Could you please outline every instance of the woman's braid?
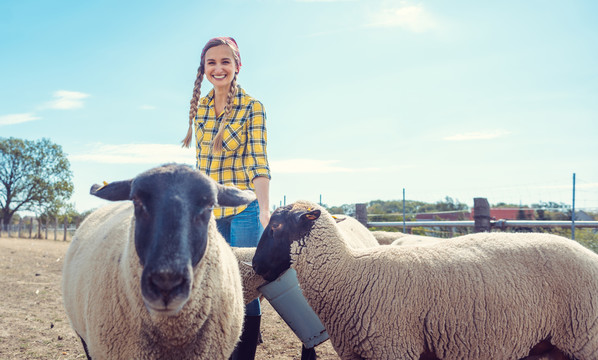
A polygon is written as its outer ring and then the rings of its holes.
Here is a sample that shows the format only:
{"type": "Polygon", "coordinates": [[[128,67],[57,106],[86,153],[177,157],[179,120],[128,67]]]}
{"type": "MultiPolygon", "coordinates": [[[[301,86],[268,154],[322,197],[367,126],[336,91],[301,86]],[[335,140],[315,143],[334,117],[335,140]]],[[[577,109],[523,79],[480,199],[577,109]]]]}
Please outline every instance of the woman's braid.
{"type": "Polygon", "coordinates": [[[237,93],[237,74],[235,74],[231,83],[231,86],[227,98],[227,102],[224,108],[222,120],[221,120],[218,131],[216,135],[213,140],[213,149],[215,153],[220,153],[222,150],[222,144],[224,133],[224,129],[229,120],[233,107],[234,103],[234,99],[237,93]]]}
{"type": "Polygon", "coordinates": [[[203,57],[202,55],[201,64],[198,69],[197,75],[194,86],[192,98],[190,102],[189,121],[189,126],[188,131],[186,137],[182,141],[183,147],[189,147],[191,141],[193,136],[192,132],[193,122],[197,114],[201,90],[201,85],[203,78],[203,74],[204,70],[203,65],[203,57]]]}

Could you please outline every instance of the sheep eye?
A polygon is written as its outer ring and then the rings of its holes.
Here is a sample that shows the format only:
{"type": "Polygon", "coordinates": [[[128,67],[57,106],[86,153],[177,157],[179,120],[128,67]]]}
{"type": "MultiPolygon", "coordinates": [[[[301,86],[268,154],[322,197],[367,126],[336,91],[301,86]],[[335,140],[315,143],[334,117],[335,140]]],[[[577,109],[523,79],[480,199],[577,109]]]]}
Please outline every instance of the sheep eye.
{"type": "Polygon", "coordinates": [[[132,199],[133,201],[134,207],[136,212],[139,213],[147,213],[147,208],[139,198],[136,197],[132,199]]]}
{"type": "Polygon", "coordinates": [[[213,207],[206,207],[208,208],[203,208],[198,212],[194,218],[194,221],[197,222],[204,221],[208,221],[211,214],[213,210],[213,207]]]}
{"type": "Polygon", "coordinates": [[[272,230],[281,230],[282,228],[282,223],[274,223],[276,224],[272,224],[271,227],[272,230]]]}

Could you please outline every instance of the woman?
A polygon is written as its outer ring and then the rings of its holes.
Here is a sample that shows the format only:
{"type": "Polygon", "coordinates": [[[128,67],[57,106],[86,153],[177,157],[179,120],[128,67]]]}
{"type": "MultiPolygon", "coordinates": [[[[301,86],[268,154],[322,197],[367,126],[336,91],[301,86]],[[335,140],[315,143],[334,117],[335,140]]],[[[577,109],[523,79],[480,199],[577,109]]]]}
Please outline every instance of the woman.
{"type": "MultiPolygon", "coordinates": [[[[189,129],[182,146],[188,147],[192,139],[192,124],[195,128],[197,168],[222,184],[255,191],[257,200],[248,205],[234,208],[213,208],[219,231],[231,246],[242,247],[255,247],[270,218],[269,205],[269,190],[270,172],[266,151],[267,135],[265,123],[266,115],[262,104],[247,94],[237,83],[237,76],[241,67],[241,59],[237,44],[232,37],[220,37],[209,40],[203,48],[190,106],[189,119],[189,129]],[[205,76],[214,88],[204,97],[200,97],[201,82],[205,76]]],[[[247,305],[243,333],[231,359],[254,359],[261,320],[261,310],[259,300],[257,299],[247,305]]]]}

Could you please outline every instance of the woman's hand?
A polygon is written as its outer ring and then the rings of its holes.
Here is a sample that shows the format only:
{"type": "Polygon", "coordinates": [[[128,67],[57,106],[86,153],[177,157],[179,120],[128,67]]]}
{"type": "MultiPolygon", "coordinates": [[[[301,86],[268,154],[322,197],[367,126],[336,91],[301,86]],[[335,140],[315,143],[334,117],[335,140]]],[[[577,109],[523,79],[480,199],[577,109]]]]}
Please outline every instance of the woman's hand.
{"type": "Polygon", "coordinates": [[[268,224],[270,219],[269,202],[269,182],[270,180],[266,177],[259,176],[253,179],[255,191],[259,206],[259,219],[261,223],[265,229],[268,224]]]}
{"type": "Polygon", "coordinates": [[[264,229],[265,229],[268,224],[270,220],[270,215],[271,215],[269,210],[261,211],[260,209],[259,219],[264,229]]]}

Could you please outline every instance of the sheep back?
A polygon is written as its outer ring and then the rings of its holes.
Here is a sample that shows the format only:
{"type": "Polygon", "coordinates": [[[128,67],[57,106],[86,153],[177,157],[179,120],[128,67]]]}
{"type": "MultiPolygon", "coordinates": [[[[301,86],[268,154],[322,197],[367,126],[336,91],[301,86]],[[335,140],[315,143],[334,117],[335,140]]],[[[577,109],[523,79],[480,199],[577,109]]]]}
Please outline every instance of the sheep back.
{"type": "Polygon", "coordinates": [[[393,241],[391,245],[395,246],[418,245],[429,245],[443,240],[439,238],[431,237],[427,236],[415,235],[407,235],[399,238],[393,241]]]}
{"type": "Polygon", "coordinates": [[[375,237],[373,236],[371,231],[356,219],[352,217],[344,215],[334,215],[337,226],[347,244],[353,248],[364,248],[378,246],[379,244],[375,237]]]}
{"type": "Polygon", "coordinates": [[[394,241],[401,238],[409,235],[410,234],[405,234],[401,232],[397,232],[385,231],[377,230],[371,232],[374,237],[380,245],[388,245],[392,243],[394,241]]]}
{"type": "Polygon", "coordinates": [[[328,242],[329,254],[317,249],[310,250],[310,239],[294,260],[300,284],[307,299],[325,325],[334,347],[343,359],[365,358],[372,359],[419,359],[422,353],[431,352],[441,359],[516,359],[525,357],[534,345],[547,338],[567,355],[580,359],[598,359],[598,255],[571,240],[547,234],[491,234],[471,235],[448,240],[427,246],[382,246],[375,248],[349,250],[350,258],[338,258],[338,249],[330,246],[330,238],[316,240],[328,242]],[[320,282],[322,274],[326,274],[327,282],[320,282]]]}

